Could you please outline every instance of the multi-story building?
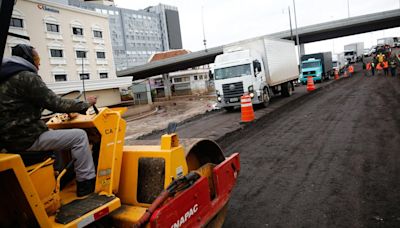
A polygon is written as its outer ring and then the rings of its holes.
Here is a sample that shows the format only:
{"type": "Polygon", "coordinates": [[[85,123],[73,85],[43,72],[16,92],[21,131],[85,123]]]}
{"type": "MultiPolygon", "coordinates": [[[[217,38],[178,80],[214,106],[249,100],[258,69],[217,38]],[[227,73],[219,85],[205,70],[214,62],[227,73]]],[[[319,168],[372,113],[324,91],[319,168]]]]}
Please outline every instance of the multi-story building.
{"type": "Polygon", "coordinates": [[[149,7],[143,10],[135,10],[120,8],[115,6],[112,1],[96,1],[68,0],[69,5],[94,11],[109,16],[109,26],[116,69],[121,70],[147,63],[147,61],[152,54],[172,49],[182,49],[182,44],[178,10],[176,7],[159,4],[159,5],[149,7]]]}
{"type": "MultiPolygon", "coordinates": [[[[159,75],[151,77],[147,80],[138,80],[133,82],[133,87],[132,87],[135,103],[146,103],[148,99],[148,92],[151,92],[153,98],[164,98],[168,92],[165,91],[171,89],[171,95],[174,96],[198,94],[203,94],[207,93],[211,90],[214,90],[213,85],[210,81],[209,74],[210,69],[209,64],[188,69],[169,73],[167,75],[159,75]]],[[[155,54],[150,57],[149,62],[158,61],[189,53],[190,51],[183,49],[178,50],[172,50],[155,54]]]]}
{"type": "Polygon", "coordinates": [[[62,1],[53,2],[40,0],[18,0],[15,5],[10,25],[9,32],[18,36],[8,36],[5,54],[6,56],[11,54],[11,48],[16,45],[22,43],[29,44],[35,47],[38,52],[41,56],[41,64],[39,72],[42,78],[49,88],[59,94],[65,93],[74,90],[83,90],[83,81],[88,95],[98,95],[98,106],[113,105],[121,102],[120,97],[119,87],[127,86],[131,85],[131,78],[117,78],[113,58],[113,54],[107,16],[92,11],[81,9],[63,4],[57,3],[62,1]],[[18,35],[28,36],[30,40],[22,39],[18,35]]]}

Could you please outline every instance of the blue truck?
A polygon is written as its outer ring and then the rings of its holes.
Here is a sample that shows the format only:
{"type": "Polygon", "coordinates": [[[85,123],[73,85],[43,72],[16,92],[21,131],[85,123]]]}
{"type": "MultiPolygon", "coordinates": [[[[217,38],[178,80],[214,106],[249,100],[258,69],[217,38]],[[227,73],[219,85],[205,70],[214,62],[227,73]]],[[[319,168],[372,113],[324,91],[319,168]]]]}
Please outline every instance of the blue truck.
{"type": "Polygon", "coordinates": [[[312,75],[314,83],[315,82],[321,82],[324,80],[328,80],[331,75],[333,75],[332,58],[332,53],[330,52],[321,52],[323,53],[318,53],[303,55],[301,58],[301,70],[300,81],[303,85],[307,83],[307,77],[312,75]]]}

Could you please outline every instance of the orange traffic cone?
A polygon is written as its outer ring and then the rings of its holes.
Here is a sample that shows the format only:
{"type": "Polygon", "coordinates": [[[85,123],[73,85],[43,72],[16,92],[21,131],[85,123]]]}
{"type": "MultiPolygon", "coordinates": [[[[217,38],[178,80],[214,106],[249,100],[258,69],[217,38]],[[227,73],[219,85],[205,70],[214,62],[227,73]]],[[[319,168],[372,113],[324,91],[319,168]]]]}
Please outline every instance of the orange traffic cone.
{"type": "Polygon", "coordinates": [[[312,76],[308,76],[307,79],[307,91],[311,92],[312,91],[316,89],[313,81],[313,77],[312,76]]]}
{"type": "Polygon", "coordinates": [[[334,79],[337,80],[339,79],[339,74],[337,70],[335,70],[335,72],[334,79]]]}
{"type": "Polygon", "coordinates": [[[244,122],[250,122],[254,120],[255,118],[254,112],[252,104],[251,98],[249,95],[245,94],[246,95],[241,96],[241,121],[244,122]]]}

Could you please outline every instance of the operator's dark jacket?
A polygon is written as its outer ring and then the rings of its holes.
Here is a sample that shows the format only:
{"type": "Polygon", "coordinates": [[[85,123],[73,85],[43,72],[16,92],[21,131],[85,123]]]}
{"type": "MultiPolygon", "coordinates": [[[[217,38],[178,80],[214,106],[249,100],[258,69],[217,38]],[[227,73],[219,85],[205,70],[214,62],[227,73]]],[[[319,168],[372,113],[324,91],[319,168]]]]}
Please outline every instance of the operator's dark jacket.
{"type": "Polygon", "coordinates": [[[10,152],[20,152],[29,148],[40,135],[42,133],[48,130],[47,126],[41,119],[41,113],[44,108],[55,112],[69,113],[67,112],[85,112],[89,106],[88,103],[70,99],[62,99],[47,87],[38,74],[35,66],[23,58],[17,56],[13,56],[9,58],[4,58],[0,72],[0,150],[3,148],[10,152]]]}

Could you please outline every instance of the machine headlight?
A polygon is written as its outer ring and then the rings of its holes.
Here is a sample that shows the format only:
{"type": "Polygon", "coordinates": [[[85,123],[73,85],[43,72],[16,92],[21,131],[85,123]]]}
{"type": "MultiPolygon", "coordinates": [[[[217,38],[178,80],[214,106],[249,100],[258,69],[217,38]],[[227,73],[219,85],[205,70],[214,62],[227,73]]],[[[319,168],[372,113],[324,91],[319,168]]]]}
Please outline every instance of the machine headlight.
{"type": "MultiPolygon", "coordinates": [[[[253,85],[252,85],[248,87],[248,92],[250,92],[250,93],[254,91],[253,85]]],[[[254,94],[253,93],[253,95],[254,95],[254,94]]]]}
{"type": "Polygon", "coordinates": [[[218,95],[217,99],[220,103],[222,99],[220,96],[219,97],[218,95]]]}
{"type": "Polygon", "coordinates": [[[252,99],[254,97],[254,93],[251,93],[249,94],[252,99]]]}

